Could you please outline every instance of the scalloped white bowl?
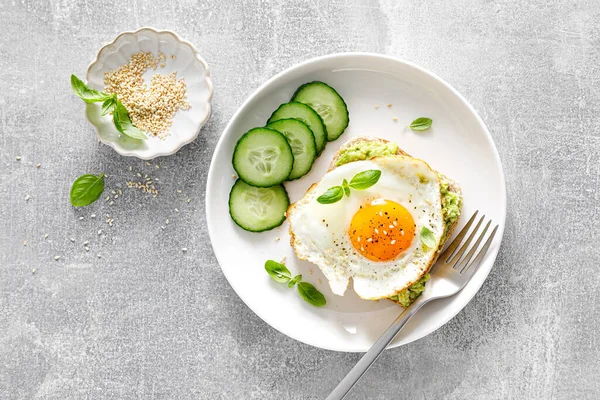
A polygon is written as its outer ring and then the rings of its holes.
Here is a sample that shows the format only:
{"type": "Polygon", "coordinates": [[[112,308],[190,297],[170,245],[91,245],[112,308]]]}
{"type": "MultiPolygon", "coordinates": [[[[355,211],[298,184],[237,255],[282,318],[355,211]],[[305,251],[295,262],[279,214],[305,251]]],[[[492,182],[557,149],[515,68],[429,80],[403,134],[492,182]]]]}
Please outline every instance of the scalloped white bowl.
{"type": "Polygon", "coordinates": [[[102,91],[104,87],[103,81],[105,72],[113,70],[127,63],[132,55],[139,52],[152,52],[156,57],[160,51],[166,56],[166,65],[155,70],[150,69],[143,75],[147,83],[153,75],[158,73],[166,75],[176,71],[178,79],[184,78],[187,90],[187,99],[192,107],[188,111],[180,110],[176,113],[168,135],[164,138],[150,137],[146,140],[135,140],[119,133],[113,124],[111,115],[101,116],[101,103],[86,104],[86,118],[95,126],[99,140],[115,149],[120,155],[133,156],[146,160],[161,156],[167,156],[176,153],[180,148],[194,140],[210,117],[213,87],[208,66],[194,46],[171,31],[159,31],[152,28],[145,27],[138,30],[121,33],[110,43],[101,48],[96,58],[88,67],[86,77],[88,85],[102,91]],[[174,60],[170,55],[176,55],[174,60]]]}

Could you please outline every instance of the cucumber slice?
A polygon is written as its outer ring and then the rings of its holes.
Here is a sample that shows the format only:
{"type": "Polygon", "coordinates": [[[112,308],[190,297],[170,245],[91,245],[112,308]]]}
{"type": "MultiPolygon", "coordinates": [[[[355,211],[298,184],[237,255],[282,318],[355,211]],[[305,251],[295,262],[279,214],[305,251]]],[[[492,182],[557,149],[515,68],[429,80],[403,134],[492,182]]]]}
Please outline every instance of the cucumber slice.
{"type": "Polygon", "coordinates": [[[289,198],[283,185],[278,185],[266,188],[260,188],[248,185],[239,178],[231,189],[229,200],[229,210],[231,217],[236,224],[245,230],[253,232],[260,232],[274,228],[281,225],[285,219],[285,213],[289,205],[289,198]]]}
{"type": "Polygon", "coordinates": [[[278,131],[284,134],[292,150],[294,161],[292,170],[287,180],[292,180],[300,178],[309,172],[313,164],[317,154],[314,134],[306,124],[299,120],[290,118],[288,119],[283,119],[270,123],[267,127],[278,131]]]}
{"type": "Polygon", "coordinates": [[[272,122],[283,119],[292,118],[297,119],[305,123],[311,130],[314,136],[318,153],[320,154],[325,147],[327,138],[324,124],[319,114],[310,107],[305,104],[298,102],[288,102],[280,105],[278,109],[273,113],[267,122],[268,125],[272,122]]]}
{"type": "Polygon", "coordinates": [[[237,142],[233,155],[233,166],[237,174],[242,180],[250,185],[258,187],[267,187],[279,184],[286,180],[292,171],[294,160],[292,150],[285,136],[276,130],[265,128],[254,128],[245,133],[237,142]]]}
{"type": "Polygon", "coordinates": [[[344,131],[349,123],[349,116],[346,104],[342,98],[332,87],[322,82],[315,81],[303,85],[299,87],[292,98],[292,100],[306,104],[315,110],[321,117],[325,125],[328,141],[336,140],[344,131]]]}

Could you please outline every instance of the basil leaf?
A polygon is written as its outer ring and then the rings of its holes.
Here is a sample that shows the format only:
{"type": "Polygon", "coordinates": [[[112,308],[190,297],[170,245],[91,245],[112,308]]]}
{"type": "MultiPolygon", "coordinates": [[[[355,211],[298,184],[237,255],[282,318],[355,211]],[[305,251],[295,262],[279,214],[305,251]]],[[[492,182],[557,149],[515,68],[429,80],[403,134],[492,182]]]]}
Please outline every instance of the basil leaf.
{"type": "Polygon", "coordinates": [[[417,131],[423,131],[427,130],[431,127],[432,123],[432,119],[425,117],[422,117],[415,119],[409,126],[412,130],[417,131]]]}
{"type": "Polygon", "coordinates": [[[344,178],[342,185],[343,190],[346,196],[349,197],[350,195],[350,189],[348,185],[348,181],[345,179],[344,178]]]}
{"type": "Polygon", "coordinates": [[[349,186],[357,190],[364,190],[376,184],[381,176],[381,170],[366,170],[355,175],[351,180],[349,186]]]}
{"type": "Polygon", "coordinates": [[[302,275],[300,274],[298,275],[296,275],[293,279],[288,282],[288,288],[292,288],[293,287],[302,279],[302,275]]]}
{"type": "Polygon", "coordinates": [[[104,173],[102,173],[98,176],[87,174],[83,175],[76,179],[71,188],[70,197],[71,204],[76,207],[86,206],[97,200],[101,195],[104,189],[104,173]]]}
{"type": "Polygon", "coordinates": [[[299,282],[297,288],[298,286],[298,291],[301,297],[307,302],[316,307],[322,307],[326,305],[326,300],[322,293],[317,290],[313,285],[307,282],[299,282]]]}
{"type": "Polygon", "coordinates": [[[108,114],[113,110],[117,100],[116,96],[112,96],[112,97],[108,99],[102,104],[101,115],[103,116],[108,114]]]}
{"type": "Polygon", "coordinates": [[[133,125],[129,116],[128,112],[126,108],[121,102],[117,100],[114,107],[113,112],[113,119],[115,126],[119,132],[131,138],[136,139],[143,140],[147,139],[143,132],[133,125]]]}
{"type": "Polygon", "coordinates": [[[79,97],[87,103],[104,102],[112,96],[105,93],[91,88],[73,74],[71,76],[71,83],[73,92],[79,97]]]}
{"type": "Polygon", "coordinates": [[[335,203],[342,199],[344,192],[343,188],[340,186],[335,186],[330,188],[323,194],[317,198],[317,201],[322,204],[330,204],[335,203]]]}
{"type": "Polygon", "coordinates": [[[285,283],[289,282],[291,278],[291,274],[289,270],[282,264],[272,260],[268,260],[265,264],[265,269],[272,279],[279,283],[285,283]]]}
{"type": "Polygon", "coordinates": [[[427,247],[432,249],[436,246],[437,242],[431,230],[425,226],[423,226],[420,233],[421,242],[427,247]]]}

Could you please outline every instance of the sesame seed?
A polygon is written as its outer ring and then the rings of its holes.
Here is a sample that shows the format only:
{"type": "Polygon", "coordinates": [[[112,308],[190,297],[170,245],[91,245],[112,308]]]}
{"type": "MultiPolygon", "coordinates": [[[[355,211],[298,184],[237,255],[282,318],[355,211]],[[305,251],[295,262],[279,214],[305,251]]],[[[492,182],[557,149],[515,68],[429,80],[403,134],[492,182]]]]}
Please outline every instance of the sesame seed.
{"type": "Polygon", "coordinates": [[[54,258],[57,262],[61,257],[57,255],[57,256],[54,257],[54,258]]]}
{"type": "Polygon", "coordinates": [[[365,250],[363,246],[361,246],[361,251],[365,252],[363,251],[365,250]]]}
{"type": "Polygon", "coordinates": [[[16,161],[20,161],[22,158],[20,156],[16,156],[16,161]]]}
{"type": "Polygon", "coordinates": [[[31,198],[30,195],[26,195],[25,197],[25,201],[27,201],[31,198]]]}
{"type": "Polygon", "coordinates": [[[182,190],[178,189],[177,192],[178,193],[182,193],[182,190]]]}
{"type": "Polygon", "coordinates": [[[372,242],[373,239],[372,238],[368,238],[367,241],[368,242],[372,242]]]}
{"type": "Polygon", "coordinates": [[[84,247],[85,251],[88,252],[89,251],[89,247],[85,246],[87,247],[84,247]]]}
{"type": "Polygon", "coordinates": [[[24,244],[23,242],[24,246],[27,246],[27,240],[24,240],[24,244]]]}
{"type": "Polygon", "coordinates": [[[105,73],[104,79],[105,91],[109,93],[116,93],[127,109],[133,124],[141,130],[164,139],[173,122],[173,118],[178,110],[188,110],[190,105],[186,98],[186,85],[183,78],[177,80],[177,71],[166,75],[156,74],[151,78],[149,85],[144,82],[143,74],[151,67],[154,71],[159,65],[161,68],[166,66],[166,57],[161,52],[156,57],[150,52],[140,52],[132,55],[128,63],[112,71],[105,73]]]}
{"type": "Polygon", "coordinates": [[[35,274],[37,270],[35,269],[37,268],[33,268],[32,270],[32,274],[35,274]]]}
{"type": "Polygon", "coordinates": [[[141,178],[142,177],[141,173],[137,173],[136,175],[141,178]]]}
{"type": "Polygon", "coordinates": [[[374,230],[375,234],[379,234],[379,231],[376,227],[374,230]]]}
{"type": "Polygon", "coordinates": [[[394,225],[389,225],[389,229],[393,229],[394,227],[394,225]]]}
{"type": "Polygon", "coordinates": [[[49,235],[48,234],[44,234],[44,239],[47,239],[49,235]]]}
{"type": "Polygon", "coordinates": [[[360,242],[360,238],[361,240],[360,236],[358,237],[357,238],[357,242],[360,242]]]}
{"type": "Polygon", "coordinates": [[[74,238],[70,238],[71,243],[72,242],[75,242],[75,239],[74,238]]]}
{"type": "Polygon", "coordinates": [[[397,226],[398,222],[397,224],[397,220],[394,220],[393,223],[394,226],[397,226]]]}
{"type": "Polygon", "coordinates": [[[286,262],[286,257],[285,255],[281,258],[280,262],[281,264],[285,264],[286,262]]]}
{"type": "Polygon", "coordinates": [[[102,234],[102,230],[100,230],[102,229],[98,230],[98,235],[101,235],[102,234]]]}
{"type": "Polygon", "coordinates": [[[396,242],[396,240],[392,240],[391,243],[391,245],[394,245],[396,242]]]}
{"type": "Polygon", "coordinates": [[[83,242],[84,247],[85,246],[89,244],[89,240],[88,242],[87,240],[83,242]]]}
{"type": "Polygon", "coordinates": [[[35,165],[36,168],[40,168],[41,166],[41,164],[39,163],[35,165]]]}
{"type": "Polygon", "coordinates": [[[384,230],[383,232],[385,236],[386,234],[387,236],[388,232],[384,230]]]}
{"type": "Polygon", "coordinates": [[[84,220],[84,217],[82,216],[78,218],[80,219],[78,220],[84,220]]]}
{"type": "Polygon", "coordinates": [[[144,163],[148,166],[152,165],[148,162],[146,162],[144,163]]]}
{"type": "Polygon", "coordinates": [[[179,212],[179,209],[177,208],[174,209],[176,210],[174,211],[179,212]]]}
{"type": "Polygon", "coordinates": [[[403,237],[405,234],[403,230],[401,230],[400,233],[403,237]]]}
{"type": "Polygon", "coordinates": [[[97,258],[101,258],[101,254],[97,254],[97,258]]]}
{"type": "Polygon", "coordinates": [[[188,249],[186,248],[182,248],[182,249],[183,252],[187,252],[188,249]]]}
{"type": "Polygon", "coordinates": [[[96,216],[97,215],[93,214],[92,213],[91,218],[96,218],[96,216]]]}

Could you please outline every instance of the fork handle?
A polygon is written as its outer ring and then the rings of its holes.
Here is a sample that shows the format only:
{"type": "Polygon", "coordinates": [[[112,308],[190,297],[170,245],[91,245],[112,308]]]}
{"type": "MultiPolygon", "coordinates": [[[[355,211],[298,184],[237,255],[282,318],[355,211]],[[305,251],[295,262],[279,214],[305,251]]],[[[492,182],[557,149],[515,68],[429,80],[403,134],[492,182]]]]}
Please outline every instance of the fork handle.
{"type": "Polygon", "coordinates": [[[337,386],[326,399],[329,400],[339,400],[343,399],[381,354],[404,326],[408,321],[428,301],[422,295],[407,308],[402,312],[390,326],[337,386]]]}

